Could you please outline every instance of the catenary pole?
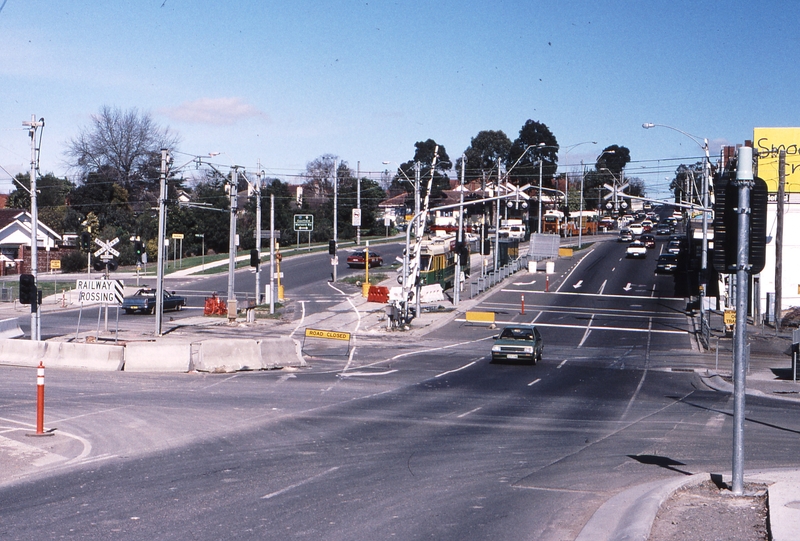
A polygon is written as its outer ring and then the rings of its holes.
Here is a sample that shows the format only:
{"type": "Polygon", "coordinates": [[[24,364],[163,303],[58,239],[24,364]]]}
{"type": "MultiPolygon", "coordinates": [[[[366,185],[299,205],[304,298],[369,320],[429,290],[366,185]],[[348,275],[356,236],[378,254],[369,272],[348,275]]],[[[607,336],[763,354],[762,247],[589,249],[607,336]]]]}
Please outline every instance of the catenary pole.
{"type": "Polygon", "coordinates": [[[165,236],[167,212],[166,206],[167,194],[167,173],[169,153],[167,149],[161,149],[161,158],[160,190],[159,203],[158,242],[157,271],[156,304],[155,331],[155,336],[162,336],[163,300],[164,289],[163,285],[164,275],[165,241],[165,236]]]}
{"type": "Polygon", "coordinates": [[[231,171],[231,177],[229,183],[230,207],[229,249],[229,264],[228,281],[227,300],[229,308],[232,301],[235,302],[235,280],[236,258],[236,216],[238,208],[238,170],[235,165],[231,171]]]}

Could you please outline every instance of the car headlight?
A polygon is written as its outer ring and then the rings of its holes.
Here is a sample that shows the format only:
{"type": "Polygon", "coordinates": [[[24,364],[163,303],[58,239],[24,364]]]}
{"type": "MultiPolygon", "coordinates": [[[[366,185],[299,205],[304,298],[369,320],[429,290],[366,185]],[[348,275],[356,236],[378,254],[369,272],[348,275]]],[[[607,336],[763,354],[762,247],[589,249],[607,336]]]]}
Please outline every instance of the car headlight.
{"type": "Polygon", "coordinates": [[[497,345],[493,345],[491,349],[492,352],[501,352],[502,350],[501,346],[497,345]]]}
{"type": "Polygon", "coordinates": [[[531,346],[525,346],[523,350],[524,352],[525,353],[529,353],[527,354],[533,353],[533,347],[531,346]]]}

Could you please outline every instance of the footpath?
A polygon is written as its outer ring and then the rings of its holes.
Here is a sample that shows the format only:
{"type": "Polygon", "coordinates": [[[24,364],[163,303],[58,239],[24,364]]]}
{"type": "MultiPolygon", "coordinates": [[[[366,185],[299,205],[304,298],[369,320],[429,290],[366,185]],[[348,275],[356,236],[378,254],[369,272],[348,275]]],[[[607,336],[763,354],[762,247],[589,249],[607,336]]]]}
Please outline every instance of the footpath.
{"type": "MultiPolygon", "coordinates": [[[[370,302],[351,286],[331,284],[341,290],[347,300],[328,307],[326,311],[303,317],[271,319],[248,323],[241,317],[230,324],[226,318],[191,317],[165,324],[165,338],[158,340],[163,346],[216,336],[222,341],[250,333],[261,336],[299,338],[305,328],[346,329],[359,338],[388,338],[405,341],[414,341],[455,319],[462,318],[495,290],[496,286],[469,299],[469,289],[463,293],[461,302],[455,309],[449,301],[438,303],[449,308],[442,310],[423,310],[412,322],[407,330],[387,330],[386,305],[370,302]]],[[[575,541],[614,541],[647,539],[659,508],[674,492],[687,485],[704,482],[711,477],[709,472],[675,480],[656,482],[633,487],[614,496],[599,508],[585,526],[575,541]]],[[[746,387],[747,396],[767,397],[780,401],[800,401],[800,382],[793,381],[789,351],[792,338],[791,329],[777,331],[750,324],[748,331],[750,354],[746,387]]],[[[797,539],[800,531],[800,469],[753,472],[746,472],[745,482],[768,484],[769,527],[772,541],[788,541],[797,539]]],[[[711,313],[711,349],[704,355],[715,360],[713,369],[698,370],[703,382],[710,388],[723,393],[733,394],[731,339],[725,332],[720,313],[711,313]]],[[[556,287],[578,260],[580,253],[571,258],[560,258],[555,261],[550,278],[551,287],[556,287]]],[[[2,302],[0,306],[0,318],[29,317],[29,308],[2,302]]],[[[61,299],[55,297],[42,304],[44,312],[62,310],[61,299]]],[[[169,275],[173,278],[189,276],[197,270],[188,269],[169,275]]],[[[0,483],[8,479],[8,475],[0,474],[0,483]]],[[[121,340],[135,337],[122,335],[121,340]]],[[[539,262],[539,273],[545,265],[539,262]]],[[[387,280],[386,286],[394,285],[387,280]]]]}

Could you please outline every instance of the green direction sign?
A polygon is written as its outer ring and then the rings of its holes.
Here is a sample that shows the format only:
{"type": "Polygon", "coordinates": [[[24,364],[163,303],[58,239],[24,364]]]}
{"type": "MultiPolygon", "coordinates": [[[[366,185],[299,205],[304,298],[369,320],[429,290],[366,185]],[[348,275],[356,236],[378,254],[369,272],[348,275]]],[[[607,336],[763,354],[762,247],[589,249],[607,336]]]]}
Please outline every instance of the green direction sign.
{"type": "Polygon", "coordinates": [[[305,214],[301,215],[294,215],[294,231],[298,232],[305,231],[313,231],[314,219],[313,215],[309,215],[305,214]]]}

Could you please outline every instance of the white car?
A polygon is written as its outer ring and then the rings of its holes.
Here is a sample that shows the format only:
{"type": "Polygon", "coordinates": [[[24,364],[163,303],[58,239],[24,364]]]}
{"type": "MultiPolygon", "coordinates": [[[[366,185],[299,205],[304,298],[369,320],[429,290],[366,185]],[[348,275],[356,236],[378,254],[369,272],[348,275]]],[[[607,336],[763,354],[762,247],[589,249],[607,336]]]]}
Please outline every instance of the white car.
{"type": "Polygon", "coordinates": [[[633,223],[628,226],[628,229],[635,235],[641,235],[644,231],[644,229],[641,223],[633,223]]]}
{"type": "Polygon", "coordinates": [[[647,251],[645,244],[638,240],[636,240],[629,245],[626,251],[626,257],[631,258],[645,258],[647,251]]]}

